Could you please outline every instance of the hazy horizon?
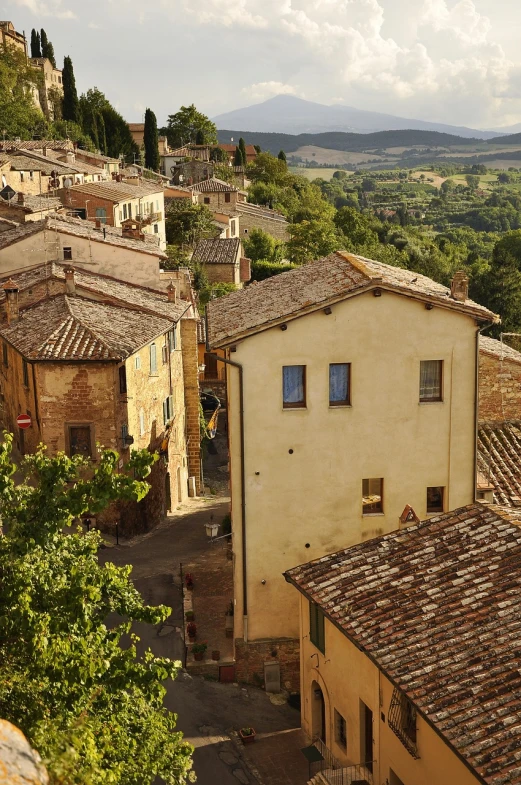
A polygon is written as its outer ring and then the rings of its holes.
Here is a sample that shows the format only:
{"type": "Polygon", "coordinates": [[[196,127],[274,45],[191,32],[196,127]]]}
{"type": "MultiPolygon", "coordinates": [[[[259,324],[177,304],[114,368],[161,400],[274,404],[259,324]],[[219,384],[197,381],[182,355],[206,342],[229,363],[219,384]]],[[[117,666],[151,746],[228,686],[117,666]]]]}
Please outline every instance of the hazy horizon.
{"type": "Polygon", "coordinates": [[[223,0],[200,0],[196,5],[186,0],[159,0],[145,8],[135,0],[89,0],[0,0],[0,18],[9,20],[29,38],[32,27],[44,27],[54,47],[59,67],[65,54],[72,56],[79,93],[97,85],[129,122],[140,122],[147,105],[156,113],[160,125],[183,104],[193,103],[210,117],[259,102],[278,94],[293,95],[323,104],[341,103],[361,109],[415,119],[483,129],[496,129],[521,122],[521,58],[517,42],[514,0],[494,4],[491,0],[311,0],[240,0],[234,7],[223,0]]]}

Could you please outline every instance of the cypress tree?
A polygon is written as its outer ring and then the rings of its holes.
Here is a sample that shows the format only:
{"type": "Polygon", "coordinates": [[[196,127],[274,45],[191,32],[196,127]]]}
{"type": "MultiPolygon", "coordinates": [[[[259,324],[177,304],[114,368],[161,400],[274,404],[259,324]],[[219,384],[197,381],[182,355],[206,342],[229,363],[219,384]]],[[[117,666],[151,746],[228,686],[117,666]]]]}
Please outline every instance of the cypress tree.
{"type": "Polygon", "coordinates": [[[234,166],[243,166],[243,161],[242,152],[239,146],[236,146],[234,158],[234,166]]]}
{"type": "Polygon", "coordinates": [[[153,111],[147,108],[145,113],[144,136],[145,160],[145,167],[155,171],[159,171],[160,161],[158,143],[158,133],[156,116],[153,111]]]}
{"type": "Polygon", "coordinates": [[[56,64],[53,46],[51,42],[48,39],[45,31],[42,27],[40,36],[41,44],[41,56],[50,60],[54,68],[56,68],[56,64]]]}
{"type": "Polygon", "coordinates": [[[196,134],[195,140],[195,144],[199,145],[203,145],[205,142],[205,137],[204,132],[200,129],[199,129],[196,134]]]}
{"type": "Polygon", "coordinates": [[[278,155],[278,159],[286,163],[287,161],[285,152],[282,150],[281,149],[278,155]]]}
{"type": "Polygon", "coordinates": [[[80,122],[79,111],[79,104],[73,68],[72,62],[70,56],[65,56],[62,79],[64,95],[63,100],[63,119],[78,123],[80,122]]]}
{"type": "Polygon", "coordinates": [[[246,153],[245,140],[241,137],[239,140],[239,148],[241,152],[242,158],[242,165],[246,167],[247,160],[246,153]]]}
{"type": "Polygon", "coordinates": [[[33,28],[31,32],[31,40],[30,44],[31,56],[33,58],[38,58],[42,56],[41,50],[40,37],[39,33],[33,28]]]}

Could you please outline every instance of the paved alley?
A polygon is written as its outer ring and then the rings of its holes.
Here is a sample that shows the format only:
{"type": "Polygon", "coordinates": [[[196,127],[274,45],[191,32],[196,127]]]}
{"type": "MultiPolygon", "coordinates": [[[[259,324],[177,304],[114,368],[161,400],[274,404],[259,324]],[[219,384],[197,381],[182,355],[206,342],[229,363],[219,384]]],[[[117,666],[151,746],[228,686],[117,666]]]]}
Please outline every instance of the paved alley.
{"type": "MultiPolygon", "coordinates": [[[[273,705],[264,691],[248,686],[223,684],[190,675],[182,670],[176,681],[168,685],[166,705],[179,715],[178,726],[195,748],[194,767],[199,785],[254,785],[259,781],[252,772],[252,766],[258,767],[259,761],[253,756],[230,740],[228,730],[253,725],[259,735],[272,738],[278,734],[300,726],[299,713],[286,704],[282,706],[273,705]]],[[[166,656],[183,661],[184,657],[182,596],[179,564],[200,562],[210,550],[221,546],[209,543],[204,526],[212,516],[220,522],[230,507],[226,498],[190,500],[158,527],[129,541],[100,551],[102,562],[111,561],[118,565],[133,564],[133,581],[148,604],[165,604],[172,608],[171,616],[159,629],[149,625],[136,625],[135,630],[141,636],[141,649],[150,647],[158,656],[166,656]]],[[[305,778],[294,781],[299,785],[307,782],[305,778]]],[[[269,776],[269,785],[275,781],[269,776]]],[[[273,764],[272,760],[266,763],[268,767],[273,764]]]]}

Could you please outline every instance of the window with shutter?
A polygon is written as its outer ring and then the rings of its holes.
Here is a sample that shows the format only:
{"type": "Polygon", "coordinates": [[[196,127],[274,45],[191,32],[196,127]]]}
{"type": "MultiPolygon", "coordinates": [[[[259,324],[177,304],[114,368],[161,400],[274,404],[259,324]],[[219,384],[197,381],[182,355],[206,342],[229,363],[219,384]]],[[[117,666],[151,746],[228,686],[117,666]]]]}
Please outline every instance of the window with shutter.
{"type": "Polygon", "coordinates": [[[150,375],[157,375],[157,351],[156,344],[154,343],[150,345],[150,375]]]}
{"type": "Polygon", "coordinates": [[[320,608],[315,604],[310,602],[310,640],[324,655],[325,651],[325,634],[324,615],[320,608]]]}
{"type": "Polygon", "coordinates": [[[168,354],[169,354],[168,350],[168,346],[166,345],[167,344],[163,345],[161,350],[162,352],[162,361],[163,365],[167,364],[168,362],[168,354]]]}
{"type": "Polygon", "coordinates": [[[127,386],[126,369],[125,365],[119,366],[119,382],[120,394],[125,394],[127,391],[127,386]]]}

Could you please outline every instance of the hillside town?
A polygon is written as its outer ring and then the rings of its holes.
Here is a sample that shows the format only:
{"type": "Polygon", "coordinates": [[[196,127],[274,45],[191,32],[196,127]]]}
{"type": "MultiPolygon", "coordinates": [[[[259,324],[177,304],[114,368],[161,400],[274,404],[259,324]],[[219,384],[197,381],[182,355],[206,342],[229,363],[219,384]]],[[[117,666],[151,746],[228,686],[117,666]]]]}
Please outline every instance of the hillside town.
{"type": "MultiPolygon", "coordinates": [[[[509,225],[485,240],[482,258],[472,240],[421,232],[407,203],[387,212],[345,175],[312,183],[289,164],[283,149],[275,156],[248,138],[221,134],[192,104],[172,115],[163,129],[149,108],[142,123],[125,121],[108,102],[94,112],[94,89],[78,98],[69,57],[60,71],[45,31],[32,31],[30,44],[12,21],[2,21],[0,48],[8,67],[30,74],[18,101],[41,123],[0,138],[0,584],[0,756],[1,781],[83,785],[198,782],[205,785],[521,785],[521,313],[520,230],[509,225]]],[[[466,197],[473,199],[480,184],[468,180],[466,197]]],[[[436,207],[446,206],[441,182],[436,207]]]]}

